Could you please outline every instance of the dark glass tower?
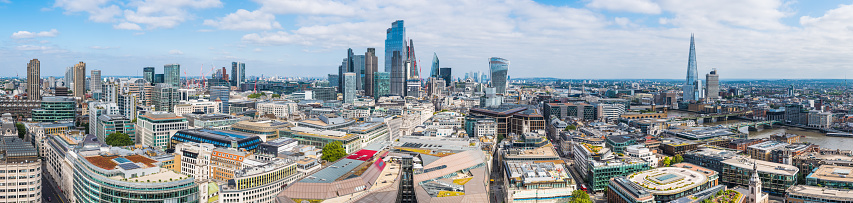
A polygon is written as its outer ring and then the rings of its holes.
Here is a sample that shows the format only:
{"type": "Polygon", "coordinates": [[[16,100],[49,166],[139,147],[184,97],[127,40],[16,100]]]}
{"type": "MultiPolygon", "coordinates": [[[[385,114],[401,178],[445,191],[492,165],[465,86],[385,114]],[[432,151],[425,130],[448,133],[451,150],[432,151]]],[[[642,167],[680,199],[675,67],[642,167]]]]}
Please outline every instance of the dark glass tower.
{"type": "Polygon", "coordinates": [[[452,75],[451,72],[452,69],[449,67],[439,68],[439,75],[445,82],[447,87],[448,86],[451,84],[452,75]]]}
{"type": "Polygon", "coordinates": [[[232,62],[232,66],[231,81],[230,80],[231,86],[235,86],[239,87],[246,81],[245,76],[245,64],[241,62],[232,62]]]}
{"type": "Polygon", "coordinates": [[[399,51],[402,56],[400,60],[404,60],[409,57],[405,55],[406,53],[406,32],[403,20],[398,20],[392,23],[392,27],[387,29],[386,33],[385,48],[385,72],[392,72],[392,57],[394,51],[399,51]]]}
{"type": "Polygon", "coordinates": [[[153,67],[144,67],[143,70],[143,77],[149,84],[153,84],[155,82],[154,78],[155,72],[155,68],[153,67]]]}
{"type": "Polygon", "coordinates": [[[164,83],[170,84],[174,86],[175,88],[179,88],[181,87],[180,74],[180,65],[178,64],[169,64],[164,66],[164,83]]]}
{"type": "Polygon", "coordinates": [[[438,58],[436,53],[434,53],[434,57],[432,63],[430,75],[430,77],[439,77],[439,58],[438,58]]]}

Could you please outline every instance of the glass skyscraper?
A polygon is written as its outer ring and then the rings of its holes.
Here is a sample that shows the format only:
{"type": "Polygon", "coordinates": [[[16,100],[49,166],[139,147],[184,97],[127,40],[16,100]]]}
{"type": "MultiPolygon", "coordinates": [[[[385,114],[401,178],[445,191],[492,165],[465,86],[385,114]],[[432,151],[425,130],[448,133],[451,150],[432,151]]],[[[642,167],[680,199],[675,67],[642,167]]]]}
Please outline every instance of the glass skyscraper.
{"type": "Polygon", "coordinates": [[[155,81],[154,82],[155,68],[153,67],[144,67],[143,70],[143,77],[149,84],[153,84],[155,81]]]}
{"type": "Polygon", "coordinates": [[[373,81],[374,75],[378,70],[378,59],[375,54],[375,48],[368,48],[365,54],[365,61],[364,84],[365,82],[364,88],[366,96],[374,96],[373,92],[374,88],[374,84],[373,81]]]}
{"type": "Polygon", "coordinates": [[[698,74],[696,58],[694,39],[693,34],[691,34],[689,55],[686,80],[683,86],[683,95],[684,101],[697,101],[702,98],[703,90],[703,86],[701,85],[701,81],[699,81],[698,74]]]}
{"type": "Polygon", "coordinates": [[[343,98],[343,102],[346,103],[354,103],[354,102],[356,95],[356,89],[357,81],[356,83],[357,78],[356,73],[350,72],[348,73],[344,73],[344,85],[343,98]]]}
{"type": "Polygon", "coordinates": [[[232,62],[232,66],[231,81],[230,80],[231,86],[235,86],[239,88],[246,80],[245,73],[245,64],[241,62],[232,62]]]}
{"type": "Polygon", "coordinates": [[[384,96],[390,95],[390,73],[386,72],[376,72],[375,71],[373,80],[374,86],[373,85],[374,98],[378,98],[384,96]]]}
{"type": "Polygon", "coordinates": [[[436,53],[434,53],[434,57],[432,63],[430,75],[430,77],[439,77],[439,58],[438,58],[436,53]]]}
{"type": "MultiPolygon", "coordinates": [[[[409,57],[405,55],[406,53],[406,33],[403,20],[398,20],[392,23],[392,27],[387,29],[386,33],[385,48],[385,72],[392,72],[392,57],[394,51],[398,51],[402,54],[400,60],[404,60],[409,57]]],[[[402,62],[399,63],[402,64],[402,62]]]]}
{"type": "Polygon", "coordinates": [[[497,94],[505,94],[507,86],[507,74],[510,61],[506,59],[495,57],[489,58],[489,64],[491,75],[491,79],[492,87],[495,87],[497,94]]]}
{"type": "Polygon", "coordinates": [[[439,75],[445,82],[447,87],[448,86],[451,84],[452,75],[451,72],[452,69],[449,67],[439,68],[439,75]]]}
{"type": "Polygon", "coordinates": [[[178,64],[169,64],[164,66],[164,83],[170,84],[174,86],[176,88],[180,88],[181,86],[180,81],[180,65],[178,64]]]}
{"type": "Polygon", "coordinates": [[[213,101],[217,100],[217,99],[221,101],[220,106],[221,113],[227,114],[231,113],[229,111],[230,106],[229,104],[230,92],[230,88],[225,86],[213,86],[211,87],[210,88],[210,100],[213,101]]]}

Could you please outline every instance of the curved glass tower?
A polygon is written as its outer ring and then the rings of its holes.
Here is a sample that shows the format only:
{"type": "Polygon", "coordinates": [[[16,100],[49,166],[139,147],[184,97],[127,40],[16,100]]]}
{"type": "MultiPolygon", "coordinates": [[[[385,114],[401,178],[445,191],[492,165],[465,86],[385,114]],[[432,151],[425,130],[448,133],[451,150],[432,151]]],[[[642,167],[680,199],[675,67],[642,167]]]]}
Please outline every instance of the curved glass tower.
{"type": "Polygon", "coordinates": [[[495,87],[497,94],[505,94],[507,85],[507,76],[508,68],[510,61],[506,59],[495,57],[489,58],[489,63],[491,78],[492,87],[495,87]]]}

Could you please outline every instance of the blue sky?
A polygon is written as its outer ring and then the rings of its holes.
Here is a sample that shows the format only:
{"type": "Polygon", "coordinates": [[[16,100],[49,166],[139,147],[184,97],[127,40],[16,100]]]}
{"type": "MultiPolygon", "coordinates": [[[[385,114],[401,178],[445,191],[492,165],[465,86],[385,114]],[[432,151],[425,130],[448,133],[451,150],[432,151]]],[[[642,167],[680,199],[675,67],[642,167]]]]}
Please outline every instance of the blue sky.
{"type": "MultiPolygon", "coordinates": [[[[212,67],[230,66],[231,61],[245,61],[248,75],[321,77],[334,72],[350,46],[357,53],[363,53],[367,47],[375,47],[383,60],[385,31],[395,19],[405,19],[409,38],[413,39],[422,64],[428,64],[433,51],[438,54],[443,67],[452,67],[456,78],[472,71],[486,72],[488,58],[494,56],[511,60],[510,77],[546,77],[595,79],[648,78],[678,79],[685,76],[690,33],[695,33],[699,71],[707,72],[716,67],[723,78],[843,78],[853,65],[853,1],[721,0],[717,1],[673,0],[586,0],[582,1],[464,0],[397,1],[393,0],[264,0],[242,1],[218,0],[68,0],[46,1],[0,0],[0,35],[0,63],[8,64],[8,71],[0,71],[0,77],[26,73],[26,62],[35,57],[41,60],[42,76],[62,76],[65,68],[79,61],[87,62],[87,69],[101,69],[104,75],[141,75],[142,67],[153,66],[161,73],[163,64],[179,63],[188,76],[209,75],[212,67]]],[[[424,66],[422,75],[430,70],[424,66]]]]}

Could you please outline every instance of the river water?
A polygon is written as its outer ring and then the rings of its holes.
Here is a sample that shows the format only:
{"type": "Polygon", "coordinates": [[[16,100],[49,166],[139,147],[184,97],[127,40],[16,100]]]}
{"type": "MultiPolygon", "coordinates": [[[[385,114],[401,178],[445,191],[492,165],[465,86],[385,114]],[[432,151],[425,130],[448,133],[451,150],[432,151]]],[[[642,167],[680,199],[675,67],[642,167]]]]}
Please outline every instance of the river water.
{"type": "MultiPolygon", "coordinates": [[[[748,137],[751,138],[767,138],[774,134],[783,133],[795,134],[797,135],[806,136],[800,138],[800,142],[806,142],[818,145],[822,148],[829,149],[843,149],[849,150],[853,149],[853,137],[830,137],[825,134],[818,131],[786,126],[774,125],[774,127],[770,129],[765,129],[759,128],[758,131],[750,131],[748,137]]],[[[712,123],[703,123],[707,126],[722,125],[745,122],[741,120],[731,120],[727,121],[723,121],[712,123]]]]}

